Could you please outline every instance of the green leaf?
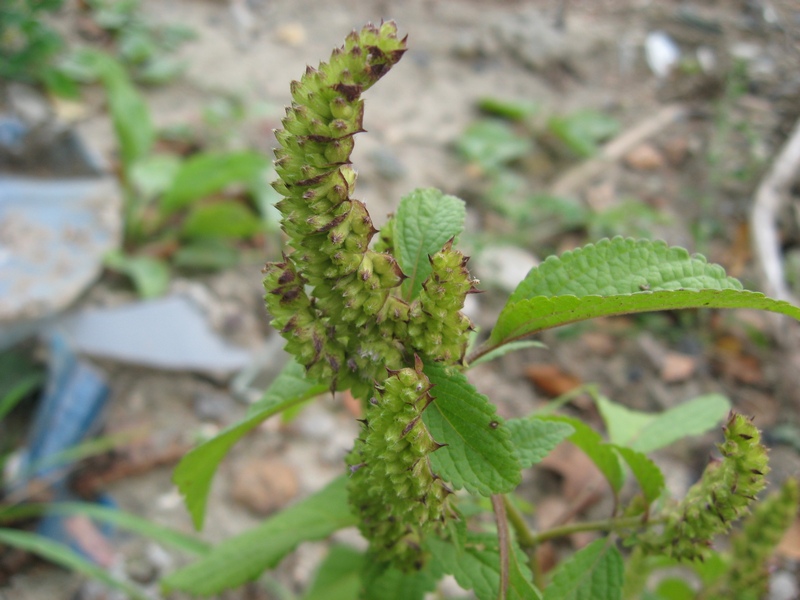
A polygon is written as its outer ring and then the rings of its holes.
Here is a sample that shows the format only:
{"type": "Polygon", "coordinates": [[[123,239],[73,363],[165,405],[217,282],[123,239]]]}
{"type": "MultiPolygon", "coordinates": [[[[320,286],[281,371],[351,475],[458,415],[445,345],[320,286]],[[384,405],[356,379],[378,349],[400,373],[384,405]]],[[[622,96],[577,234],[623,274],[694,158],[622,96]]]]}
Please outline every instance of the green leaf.
{"type": "Polygon", "coordinates": [[[26,518],[39,516],[44,514],[69,516],[76,515],[83,515],[97,521],[108,523],[149,538],[162,544],[197,555],[207,554],[210,550],[210,545],[196,538],[157,524],[149,520],[112,508],[96,504],[77,502],[54,502],[41,504],[25,504],[8,507],[0,510],[0,522],[7,523],[26,518]]]}
{"type": "Polygon", "coordinates": [[[568,417],[547,415],[538,418],[545,421],[565,423],[571,426],[575,431],[568,439],[585,453],[591,459],[606,478],[614,491],[618,493],[624,482],[624,476],[619,459],[612,445],[604,442],[599,434],[580,420],[568,417]]]}
{"type": "Polygon", "coordinates": [[[302,600],[352,600],[357,598],[361,585],[361,571],[364,566],[365,558],[363,553],[346,546],[337,545],[330,549],[327,556],[317,571],[314,581],[304,596],[302,600]]]}
{"type": "Polygon", "coordinates": [[[505,423],[511,433],[511,439],[518,453],[522,468],[528,468],[544,459],[558,444],[575,433],[575,429],[567,423],[543,420],[538,418],[525,418],[523,419],[511,419],[505,423]]]}
{"type": "Polygon", "coordinates": [[[234,183],[248,184],[270,166],[264,155],[254,152],[242,151],[240,152],[214,153],[204,153],[195,155],[186,161],[176,175],[173,185],[162,198],[160,206],[162,212],[169,214],[195,201],[220,191],[234,183]]]}
{"type": "Polygon", "coordinates": [[[520,121],[536,113],[540,106],[534,102],[523,100],[506,100],[490,97],[486,97],[478,100],[478,109],[485,113],[514,121],[520,121]]]}
{"type": "Polygon", "coordinates": [[[135,162],[130,168],[129,179],[140,195],[146,198],[152,198],[169,189],[180,167],[181,161],[177,155],[157,153],[146,156],[135,162]]]}
{"type": "Polygon", "coordinates": [[[520,340],[503,345],[481,356],[476,360],[470,363],[470,367],[473,367],[479,364],[493,360],[513,351],[530,348],[546,348],[546,345],[541,342],[533,340],[520,340]]]}
{"type": "Polygon", "coordinates": [[[215,238],[202,238],[180,246],[172,257],[172,262],[176,267],[189,269],[212,270],[222,270],[236,265],[239,261],[240,253],[230,240],[215,238]]]}
{"type": "Polygon", "coordinates": [[[274,567],[301,542],[324,539],[339,529],[355,525],[357,520],[350,510],[347,499],[346,477],[341,476],[312,496],[284,510],[243,534],[227,540],[215,547],[207,556],[167,576],[162,582],[165,593],[175,590],[206,596],[213,595],[256,579],[267,569],[274,567]]]}
{"type": "Polygon", "coordinates": [[[124,254],[120,251],[112,251],[105,256],[104,263],[107,268],[125,275],[131,280],[139,295],[143,298],[153,298],[161,295],[166,291],[169,284],[170,274],[169,267],[164,261],[147,256],[136,256],[124,254]]]}
{"type": "Polygon", "coordinates": [[[202,529],[207,499],[212,479],[220,462],[235,443],[269,417],[298,404],[326,390],[326,386],[317,384],[304,379],[302,366],[292,361],[283,370],[268,389],[263,398],[251,408],[245,419],[228,427],[213,438],[196,447],[185,455],[176,468],[173,477],[173,481],[184,496],[187,508],[197,529],[202,529]]]}
{"type": "Polygon", "coordinates": [[[402,291],[405,298],[411,300],[419,294],[422,284],[431,272],[431,267],[428,256],[440,251],[446,242],[460,234],[463,229],[466,212],[464,202],[454,196],[444,195],[441,191],[431,188],[420,188],[403,197],[398,208],[394,222],[394,241],[397,260],[402,270],[408,277],[402,284],[402,291]]]}
{"type": "Polygon", "coordinates": [[[600,539],[587,546],[559,565],[554,574],[551,584],[545,589],[544,600],[621,600],[623,583],[623,560],[615,545],[606,539],[600,539]]]}
{"type": "Polygon", "coordinates": [[[433,573],[431,567],[432,560],[422,571],[406,573],[396,568],[389,567],[385,564],[368,561],[363,576],[363,595],[358,597],[364,600],[424,600],[427,593],[435,589],[437,580],[441,577],[441,573],[433,573]]]}
{"type": "Polygon", "coordinates": [[[512,491],[521,481],[520,466],[509,431],[491,403],[471,385],[463,374],[433,363],[425,365],[424,371],[434,386],[430,394],[435,398],[423,413],[423,419],[435,441],[446,444],[430,456],[433,471],[457,488],[466,488],[469,492],[485,496],[512,491]]]}
{"type": "Polygon", "coordinates": [[[615,450],[621,455],[630,468],[639,485],[648,504],[652,503],[659,498],[665,486],[664,476],[658,466],[644,454],[630,448],[619,446],[614,446],[615,450]]]}
{"type": "Polygon", "coordinates": [[[261,229],[261,221],[250,209],[238,202],[231,201],[197,206],[190,211],[183,224],[182,235],[187,238],[236,238],[243,239],[251,237],[261,229]]]}
{"type": "Polygon", "coordinates": [[[0,543],[32,553],[75,572],[99,581],[114,589],[122,591],[130,598],[138,600],[147,600],[149,596],[144,591],[130,583],[118,580],[112,576],[103,568],[96,565],[78,554],[68,547],[37,534],[25,531],[10,529],[0,529],[0,543]]]}
{"type": "Polygon", "coordinates": [[[108,97],[108,105],[120,150],[122,161],[126,171],[132,167],[134,163],[149,153],[155,140],[155,132],[149,110],[143,98],[134,87],[121,63],[109,55],[96,50],[82,50],[79,61],[98,75],[104,86],[108,97]]]}
{"type": "MultiPolygon", "coordinates": [[[[500,566],[499,543],[496,535],[489,533],[469,533],[466,546],[462,549],[450,541],[437,538],[429,538],[427,545],[432,555],[432,559],[440,564],[443,571],[454,575],[455,579],[462,588],[474,591],[479,600],[496,600],[500,586],[500,566]]],[[[514,543],[509,556],[509,574],[507,599],[512,600],[532,600],[541,598],[540,592],[531,584],[532,576],[526,563],[526,557],[514,543]]]]}
{"type": "Polygon", "coordinates": [[[509,298],[508,304],[541,296],[551,297],[562,296],[615,296],[641,293],[644,286],[648,292],[664,291],[713,289],[718,290],[741,290],[743,285],[735,279],[727,276],[721,266],[708,263],[701,255],[691,255],[683,248],[667,246],[664,242],[617,237],[608,239],[563,253],[560,257],[550,256],[536,268],[532,269],[509,298]]]}
{"type": "Polygon", "coordinates": [[[800,320],[800,309],[786,302],[773,300],[759,293],[743,291],[738,281],[726,276],[721,266],[708,264],[700,257],[692,257],[682,248],[670,248],[661,242],[615,238],[566,253],[561,258],[551,257],[531,271],[511,296],[490,336],[490,349],[544,329],[592,318],[648,311],[694,308],[746,308],[761,309],[786,314],[800,320]]]}
{"type": "Polygon", "coordinates": [[[674,407],[662,413],[646,413],[634,411],[604,398],[598,398],[597,403],[601,414],[608,427],[610,440],[618,445],[625,446],[646,454],[669,445],[685,437],[702,434],[716,426],[725,418],[731,408],[729,400],[720,394],[709,394],[698,397],[674,407]]]}
{"type": "Polygon", "coordinates": [[[466,160],[477,163],[487,172],[492,172],[513,161],[531,153],[534,147],[533,142],[528,138],[517,134],[509,124],[497,119],[484,119],[473,123],[456,142],[456,149],[466,160]]]}
{"type": "Polygon", "coordinates": [[[687,582],[681,579],[671,578],[660,581],[656,590],[656,595],[662,600],[693,600],[698,596],[692,588],[687,582]]]}
{"type": "Polygon", "coordinates": [[[659,415],[655,413],[648,413],[632,410],[621,404],[616,403],[603,396],[598,395],[595,399],[598,410],[604,421],[610,442],[622,446],[627,446],[632,439],[637,436],[641,430],[659,415]]]}
{"type": "Polygon", "coordinates": [[[614,119],[602,113],[592,110],[582,110],[563,116],[553,116],[548,123],[549,131],[559,139],[574,154],[579,157],[584,158],[591,156],[596,152],[598,143],[615,134],[619,129],[619,123],[614,119]]]}

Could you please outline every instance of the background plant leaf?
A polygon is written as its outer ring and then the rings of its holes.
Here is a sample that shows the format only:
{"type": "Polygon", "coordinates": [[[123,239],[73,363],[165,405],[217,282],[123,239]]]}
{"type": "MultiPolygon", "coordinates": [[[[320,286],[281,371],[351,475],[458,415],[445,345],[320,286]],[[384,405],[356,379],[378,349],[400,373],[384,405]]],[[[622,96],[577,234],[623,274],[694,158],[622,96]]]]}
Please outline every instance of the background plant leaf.
{"type": "Polygon", "coordinates": [[[55,502],[42,504],[23,504],[0,509],[0,523],[8,523],[21,519],[44,515],[62,515],[66,516],[79,515],[87,516],[93,520],[111,524],[171,547],[201,556],[210,552],[210,545],[194,537],[160,525],[154,522],[120,510],[96,504],[77,502],[55,502]]]}
{"type": "Polygon", "coordinates": [[[562,116],[553,116],[548,120],[548,131],[562,142],[570,152],[580,158],[587,158],[596,152],[598,143],[614,135],[619,129],[619,122],[606,114],[593,110],[588,109],[578,111],[562,116]]]}
{"type": "Polygon", "coordinates": [[[161,582],[166,593],[175,590],[206,596],[213,595],[255,579],[265,570],[274,567],[301,542],[322,539],[342,528],[355,525],[358,519],[352,514],[347,500],[346,477],[341,476],[317,493],[282,511],[242,534],[224,541],[203,558],[169,575],[161,582]]]}
{"type": "Polygon", "coordinates": [[[470,363],[470,367],[473,367],[484,362],[488,362],[509,353],[513,351],[530,348],[545,348],[546,346],[541,342],[534,340],[520,340],[506,344],[505,344],[481,356],[476,360],[470,363]]]}
{"type": "Polygon", "coordinates": [[[255,179],[263,175],[269,167],[269,162],[265,156],[257,152],[241,151],[217,153],[212,152],[197,154],[186,160],[176,174],[172,185],[162,198],[160,205],[162,212],[168,214],[180,209],[192,202],[218,192],[235,183],[248,185],[255,179]]]}
{"type": "Polygon", "coordinates": [[[151,298],[161,296],[168,288],[170,276],[169,266],[162,260],[148,256],[138,256],[125,254],[120,251],[112,251],[104,256],[104,264],[108,268],[124,275],[130,279],[139,295],[143,298],[151,298]]]}
{"type": "Polygon", "coordinates": [[[614,544],[607,539],[599,539],[582,549],[560,564],[553,575],[551,583],[544,591],[544,600],[621,600],[623,583],[623,563],[621,555],[614,544]]]}
{"type": "Polygon", "coordinates": [[[537,418],[525,418],[521,419],[510,419],[505,423],[511,434],[511,438],[518,455],[522,468],[528,468],[540,461],[565,439],[575,433],[575,429],[570,424],[563,422],[549,421],[537,418]]]}
{"type": "Polygon", "coordinates": [[[12,529],[0,529],[0,543],[29,552],[63,567],[101,582],[113,589],[121,591],[134,600],[148,600],[149,596],[142,590],[133,584],[114,578],[103,568],[96,565],[78,554],[69,547],[32,532],[12,529]]]}
{"type": "Polygon", "coordinates": [[[403,197],[398,208],[394,221],[394,240],[396,256],[401,269],[408,277],[402,284],[403,297],[410,300],[418,295],[423,283],[432,270],[428,257],[440,250],[448,240],[459,235],[463,229],[466,211],[464,202],[456,197],[447,195],[436,189],[430,188],[420,188],[403,197]]]}
{"type": "Polygon", "coordinates": [[[184,221],[181,232],[184,237],[193,239],[202,238],[235,238],[244,239],[250,237],[262,229],[261,219],[243,204],[234,201],[200,205],[192,208],[184,221]]]}
{"type": "Polygon", "coordinates": [[[547,415],[549,416],[536,417],[542,420],[569,424],[575,431],[568,439],[585,453],[591,459],[606,478],[614,491],[618,493],[624,482],[624,476],[619,459],[612,445],[604,442],[600,434],[581,421],[570,417],[547,415]]]}
{"type": "Polygon", "coordinates": [[[597,406],[606,424],[610,440],[614,443],[646,454],[667,446],[685,437],[702,434],[716,426],[725,418],[731,408],[729,400],[720,394],[707,394],[690,400],[661,413],[647,413],[636,411],[602,397],[597,398],[597,406]]]}
{"type": "Polygon", "coordinates": [[[659,498],[665,486],[665,480],[663,474],[656,464],[644,454],[630,448],[619,446],[614,446],[614,448],[626,462],[637,481],[648,504],[652,503],[659,498]]]}
{"type": "Polygon", "coordinates": [[[493,172],[513,161],[528,155],[533,151],[534,145],[532,140],[515,132],[512,126],[498,119],[483,119],[471,124],[456,142],[456,149],[466,160],[476,163],[482,167],[484,171],[493,172]]]}
{"type": "Polygon", "coordinates": [[[435,399],[423,413],[423,419],[436,442],[447,444],[431,455],[431,462],[434,472],[457,488],[465,488],[473,494],[487,495],[512,491],[521,481],[520,466],[509,432],[493,405],[469,383],[464,375],[436,364],[426,364],[424,370],[434,387],[430,393],[435,399]]]}
{"type": "Polygon", "coordinates": [[[306,400],[325,391],[328,387],[304,379],[304,367],[291,360],[278,376],[265,393],[263,398],[251,407],[245,419],[228,427],[213,438],[201,444],[187,453],[182,459],[174,471],[173,481],[184,496],[187,508],[197,529],[202,529],[207,499],[212,479],[220,462],[237,441],[269,417],[306,400]]]}
{"type": "Polygon", "coordinates": [[[352,600],[358,596],[361,585],[361,573],[366,559],[363,553],[347,546],[337,545],[330,549],[325,559],[319,567],[314,580],[302,600],[352,600]]]}

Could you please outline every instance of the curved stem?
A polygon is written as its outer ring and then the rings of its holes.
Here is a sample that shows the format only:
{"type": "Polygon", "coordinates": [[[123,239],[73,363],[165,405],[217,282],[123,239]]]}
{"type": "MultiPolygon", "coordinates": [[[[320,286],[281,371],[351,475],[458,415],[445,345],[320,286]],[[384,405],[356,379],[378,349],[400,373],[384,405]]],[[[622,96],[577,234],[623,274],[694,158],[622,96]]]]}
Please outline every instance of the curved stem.
{"type": "Polygon", "coordinates": [[[556,527],[533,536],[533,543],[537,545],[549,540],[570,535],[574,533],[589,531],[606,531],[615,532],[620,530],[652,525],[660,523],[661,519],[655,519],[644,522],[641,516],[634,517],[623,517],[577,523],[556,527]]]}

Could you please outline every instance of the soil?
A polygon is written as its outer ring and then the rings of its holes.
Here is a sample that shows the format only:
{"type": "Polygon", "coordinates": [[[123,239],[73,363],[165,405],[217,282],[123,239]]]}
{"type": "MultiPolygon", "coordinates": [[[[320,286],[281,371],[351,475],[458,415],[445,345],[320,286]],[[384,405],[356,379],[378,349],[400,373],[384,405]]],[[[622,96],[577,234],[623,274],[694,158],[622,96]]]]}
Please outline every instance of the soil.
{"type": "MultiPolygon", "coordinates": [[[[651,119],[669,103],[686,108],[683,117],[662,128],[573,190],[573,196],[595,208],[619,206],[626,199],[648,206],[665,219],[646,225],[657,238],[703,253],[756,290],[762,279],[749,245],[748,216],[755,188],[800,114],[800,11],[792,0],[687,2],[628,0],[578,1],[344,1],[339,3],[184,0],[143,2],[152,20],[189,25],[198,35],[179,52],[189,63],[183,79],[146,92],[157,125],[199,124],[210,98],[227,93],[267,107],[263,115],[244,124],[238,140],[268,152],[283,106],[289,102],[288,83],[336,46],[352,28],[391,17],[409,37],[409,51],[397,67],[366,96],[365,134],[358,136],[353,161],[359,172],[357,196],[366,202],[378,227],[405,193],[417,187],[436,187],[467,200],[469,233],[463,237],[479,265],[482,251],[515,234],[529,255],[540,256],[548,247],[560,251],[588,242],[585,231],[546,231],[547,243],[527,238],[480,201],[486,179],[455,154],[452,144],[477,117],[476,102],[484,97],[537,102],[543,116],[593,108],[615,117],[625,131],[651,119]],[[687,57],[713,56],[713,64],[659,80],[646,65],[643,48],[648,32],[667,31],[687,57]],[[737,59],[748,67],[743,92],[734,94],[726,83],[737,59]]],[[[543,335],[548,348],[521,351],[470,371],[470,380],[496,403],[502,416],[520,416],[544,405],[560,384],[595,383],[604,395],[638,410],[662,410],[704,393],[724,393],[736,409],[752,415],[773,445],[773,481],[800,473],[800,324],[744,311],[605,320],[543,335]],[[549,375],[533,375],[528,367],[549,364],[549,375]]],[[[247,409],[225,381],[194,373],[168,373],[97,361],[108,377],[113,395],[105,429],[142,431],[134,448],[85,468],[93,490],[108,492],[123,509],[188,532],[192,524],[170,479],[174,460],[200,436],[211,434],[241,418],[247,409]]],[[[289,424],[273,419],[236,446],[215,476],[202,538],[215,543],[250,528],[277,508],[276,497],[287,503],[312,493],[338,474],[358,425],[338,395],[323,398],[289,424]]],[[[172,283],[206,287],[218,330],[248,348],[277,347],[260,301],[260,266],[276,256],[262,256],[221,274],[172,283]]],[[[2,599],[111,598],[73,575],[37,563],[17,573],[0,593],[2,599]]],[[[519,493],[524,500],[553,508],[554,521],[582,501],[566,461],[528,475],[519,493]]],[[[118,569],[157,593],[156,578],[186,561],[147,541],[116,537],[118,569]]],[[[677,445],[658,457],[676,494],[686,489],[704,467],[718,435],[714,432],[677,445]]],[[[325,549],[323,542],[300,546],[270,577],[295,592],[304,589],[325,549]]],[[[92,147],[113,162],[115,144],[107,116],[90,95],[76,129],[92,147]]],[[[522,166],[531,193],[548,191],[579,160],[542,152],[543,160],[522,166]]],[[[485,281],[486,293],[471,299],[470,315],[487,332],[507,296],[501,282],[485,281]]],[[[89,306],[135,299],[112,280],[100,280],[81,302],[89,306]]],[[[788,202],[780,237],[787,255],[800,247],[797,195],[788,202]]],[[[278,598],[268,578],[258,584],[219,597],[233,600],[278,598]]],[[[566,408],[597,426],[602,424],[588,397],[579,397],[566,408]]],[[[783,586],[797,584],[798,560],[782,557],[776,564],[783,586]]],[[[576,510],[603,515],[605,493],[576,510]]],[[[353,531],[336,537],[359,543],[353,531]]]]}

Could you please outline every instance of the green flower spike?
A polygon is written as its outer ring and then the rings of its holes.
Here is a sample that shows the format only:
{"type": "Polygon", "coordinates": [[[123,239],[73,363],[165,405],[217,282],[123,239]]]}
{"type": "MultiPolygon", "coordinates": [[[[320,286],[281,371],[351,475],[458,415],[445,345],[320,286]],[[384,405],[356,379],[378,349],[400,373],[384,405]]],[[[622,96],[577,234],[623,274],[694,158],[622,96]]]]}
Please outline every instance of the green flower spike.
{"type": "Polygon", "coordinates": [[[361,516],[361,531],[370,542],[370,551],[378,562],[391,562],[404,570],[421,569],[425,558],[421,550],[424,537],[429,532],[442,530],[447,519],[454,514],[447,501],[451,492],[431,470],[429,456],[441,446],[433,439],[421,418],[422,413],[433,400],[429,393],[432,385],[423,373],[421,360],[417,357],[415,367],[393,372],[379,389],[367,413],[363,431],[347,460],[351,473],[349,484],[351,502],[361,516]]]}
{"type": "Polygon", "coordinates": [[[703,560],[708,553],[712,538],[729,530],[732,523],[745,515],[756,496],[765,487],[765,476],[769,469],[767,465],[767,451],[760,443],[760,433],[750,420],[738,414],[732,412],[723,430],[725,441],[718,446],[723,458],[709,464],[700,481],[691,488],[682,502],[666,515],[667,520],[661,531],[651,530],[640,537],[642,549],[647,553],[663,554],[681,560],[703,560]]]}
{"type": "Polygon", "coordinates": [[[732,598],[740,600],[756,600],[767,597],[769,578],[767,563],[784,534],[794,520],[797,513],[800,496],[800,488],[796,479],[788,479],[779,490],[772,493],[756,506],[752,514],[743,522],[741,530],[732,537],[729,564],[719,584],[714,587],[712,593],[707,596],[708,600],[722,600],[732,598]]]}

